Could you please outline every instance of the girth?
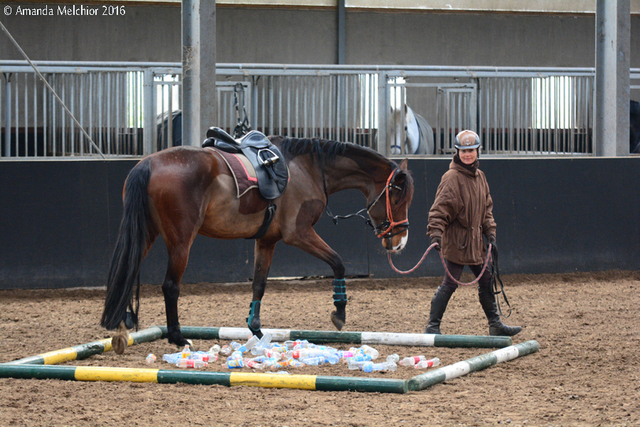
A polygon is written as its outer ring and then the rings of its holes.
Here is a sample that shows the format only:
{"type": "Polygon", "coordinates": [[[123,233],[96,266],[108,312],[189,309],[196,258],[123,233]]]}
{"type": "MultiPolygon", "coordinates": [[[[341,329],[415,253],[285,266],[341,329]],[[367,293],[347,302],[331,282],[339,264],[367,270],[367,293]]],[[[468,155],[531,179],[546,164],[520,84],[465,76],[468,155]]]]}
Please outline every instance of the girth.
{"type": "Polygon", "coordinates": [[[280,151],[263,133],[256,131],[251,131],[241,138],[237,140],[220,128],[212,127],[207,131],[207,139],[202,143],[202,147],[214,147],[227,152],[244,155],[255,168],[259,189],[261,196],[268,200],[272,200],[281,196],[285,190],[288,183],[289,175],[287,166],[280,151]]]}

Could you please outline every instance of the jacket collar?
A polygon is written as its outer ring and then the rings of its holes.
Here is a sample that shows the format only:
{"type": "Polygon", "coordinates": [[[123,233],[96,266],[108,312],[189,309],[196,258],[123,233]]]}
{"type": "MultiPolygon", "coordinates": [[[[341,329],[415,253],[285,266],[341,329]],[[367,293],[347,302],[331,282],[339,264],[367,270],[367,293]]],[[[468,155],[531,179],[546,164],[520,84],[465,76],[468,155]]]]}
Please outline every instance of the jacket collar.
{"type": "Polygon", "coordinates": [[[479,165],[479,160],[476,160],[473,164],[469,165],[464,164],[459,158],[458,154],[455,154],[452,161],[450,165],[450,169],[455,169],[466,175],[473,177],[477,176],[477,173],[479,165]]]}

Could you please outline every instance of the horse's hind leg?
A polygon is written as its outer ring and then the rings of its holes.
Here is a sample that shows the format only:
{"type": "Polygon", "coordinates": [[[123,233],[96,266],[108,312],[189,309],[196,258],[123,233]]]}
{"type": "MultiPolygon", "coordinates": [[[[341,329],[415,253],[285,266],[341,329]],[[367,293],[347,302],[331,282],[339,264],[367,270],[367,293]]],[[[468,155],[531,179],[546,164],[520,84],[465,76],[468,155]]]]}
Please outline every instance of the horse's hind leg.
{"type": "Polygon", "coordinates": [[[275,242],[264,242],[257,240],[255,244],[254,274],[252,284],[253,295],[250,307],[249,316],[246,320],[251,333],[260,338],[262,337],[260,316],[261,300],[264,295],[266,283],[275,248],[275,242]]]}
{"type": "Polygon", "coordinates": [[[186,269],[191,242],[188,244],[168,247],[169,257],[169,264],[162,287],[165,303],[167,322],[167,338],[169,342],[178,346],[183,346],[190,343],[183,337],[180,327],[178,315],[178,300],[180,293],[180,287],[181,279],[186,269]]]}

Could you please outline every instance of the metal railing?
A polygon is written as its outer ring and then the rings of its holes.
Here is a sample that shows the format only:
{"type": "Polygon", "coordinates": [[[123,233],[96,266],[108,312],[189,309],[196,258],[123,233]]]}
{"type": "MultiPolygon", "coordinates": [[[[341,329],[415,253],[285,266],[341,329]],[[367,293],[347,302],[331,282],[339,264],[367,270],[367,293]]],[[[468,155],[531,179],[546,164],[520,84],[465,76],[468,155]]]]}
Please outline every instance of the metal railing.
{"type": "MultiPolygon", "coordinates": [[[[384,66],[285,65],[259,64],[219,64],[217,69],[218,123],[211,123],[232,132],[244,118],[252,128],[265,133],[307,138],[316,137],[346,141],[369,147],[386,155],[392,154],[391,146],[398,146],[403,154],[410,154],[407,144],[404,103],[429,123],[433,137],[433,155],[452,153],[455,134],[462,129],[474,129],[483,140],[483,152],[494,155],[594,155],[593,134],[595,69],[384,66]]],[[[181,141],[181,68],[179,63],[100,63],[36,62],[38,68],[105,156],[141,156],[175,145],[197,145],[201,141],[181,141]]],[[[0,61],[0,157],[5,158],[55,158],[75,156],[94,156],[98,153],[25,61],[0,61]]],[[[632,98],[639,86],[640,70],[631,70],[632,98]]]]}

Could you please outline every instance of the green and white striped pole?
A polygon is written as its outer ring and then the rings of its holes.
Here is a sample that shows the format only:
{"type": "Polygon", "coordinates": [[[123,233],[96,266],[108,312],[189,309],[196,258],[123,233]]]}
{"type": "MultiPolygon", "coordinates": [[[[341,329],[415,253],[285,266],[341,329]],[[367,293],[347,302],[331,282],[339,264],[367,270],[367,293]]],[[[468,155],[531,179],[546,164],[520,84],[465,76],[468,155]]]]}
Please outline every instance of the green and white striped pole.
{"type": "MultiPolygon", "coordinates": [[[[512,338],[503,336],[442,335],[380,332],[353,332],[275,329],[262,329],[263,333],[272,335],[272,341],[280,341],[304,339],[317,344],[330,343],[342,343],[367,344],[436,347],[463,348],[502,348],[512,345],[512,338]]],[[[203,327],[184,326],[180,329],[185,338],[208,340],[214,339],[227,340],[247,340],[251,333],[248,328],[214,327],[203,327]]],[[[167,333],[166,327],[160,325],[163,335],[167,333]]]]}
{"type": "Polygon", "coordinates": [[[436,384],[468,374],[468,373],[482,370],[501,362],[507,361],[537,352],[539,349],[539,343],[533,339],[524,343],[514,345],[463,361],[434,370],[430,371],[407,380],[407,387],[409,391],[413,391],[422,390],[436,384]]]}

